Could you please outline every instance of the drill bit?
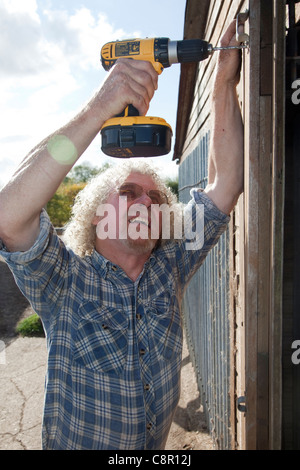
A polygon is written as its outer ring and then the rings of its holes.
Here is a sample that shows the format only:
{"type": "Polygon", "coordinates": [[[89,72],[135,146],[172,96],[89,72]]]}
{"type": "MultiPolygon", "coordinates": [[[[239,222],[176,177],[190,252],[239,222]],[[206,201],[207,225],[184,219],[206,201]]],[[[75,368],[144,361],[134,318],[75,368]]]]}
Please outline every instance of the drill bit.
{"type": "Polygon", "coordinates": [[[224,50],[237,49],[244,49],[249,47],[248,45],[244,44],[237,46],[228,46],[220,47],[221,46],[213,47],[212,51],[213,50],[214,51],[224,50]]]}

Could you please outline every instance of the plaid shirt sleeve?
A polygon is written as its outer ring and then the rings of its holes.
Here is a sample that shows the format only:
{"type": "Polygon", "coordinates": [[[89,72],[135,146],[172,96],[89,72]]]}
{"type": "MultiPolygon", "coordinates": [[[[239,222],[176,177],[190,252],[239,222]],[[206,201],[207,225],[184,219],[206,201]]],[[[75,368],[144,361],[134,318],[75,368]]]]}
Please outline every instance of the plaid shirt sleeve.
{"type": "Polygon", "coordinates": [[[175,255],[172,255],[175,263],[174,271],[178,274],[178,283],[183,290],[197,270],[201,266],[208,254],[217,243],[220,237],[227,227],[230,217],[219,210],[210,198],[202,191],[194,187],[191,191],[192,198],[186,206],[184,212],[184,236],[180,241],[174,244],[175,255]]]}
{"type": "Polygon", "coordinates": [[[20,290],[29,300],[34,310],[41,316],[46,327],[50,320],[50,316],[58,310],[63,294],[68,288],[68,283],[72,269],[72,259],[69,252],[56,234],[46,211],[42,210],[40,217],[40,232],[38,237],[32,247],[26,252],[8,252],[0,239],[0,254],[6,262],[13,273],[16,282],[20,290]]]}

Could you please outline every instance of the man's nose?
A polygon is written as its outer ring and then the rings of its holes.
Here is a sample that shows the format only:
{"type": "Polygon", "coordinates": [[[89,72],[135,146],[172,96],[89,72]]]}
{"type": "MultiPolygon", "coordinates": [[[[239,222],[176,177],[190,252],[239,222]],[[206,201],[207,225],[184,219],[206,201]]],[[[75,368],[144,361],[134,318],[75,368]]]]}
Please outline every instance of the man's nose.
{"type": "Polygon", "coordinates": [[[137,199],[136,198],[135,203],[140,204],[142,204],[148,207],[152,204],[152,200],[151,199],[146,192],[143,192],[141,196],[137,199]]]}

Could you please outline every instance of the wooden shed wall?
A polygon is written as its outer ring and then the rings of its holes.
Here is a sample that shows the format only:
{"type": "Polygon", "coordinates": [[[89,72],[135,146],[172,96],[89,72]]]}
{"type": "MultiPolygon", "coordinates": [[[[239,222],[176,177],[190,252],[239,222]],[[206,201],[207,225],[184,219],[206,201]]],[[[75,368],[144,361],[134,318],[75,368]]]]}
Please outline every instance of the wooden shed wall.
{"type": "MultiPolygon", "coordinates": [[[[238,13],[249,9],[249,20],[246,24],[246,31],[250,36],[250,51],[244,51],[242,75],[238,90],[245,128],[245,190],[232,214],[229,231],[219,245],[218,252],[219,262],[226,260],[227,272],[216,269],[202,277],[197,286],[198,292],[204,292],[209,284],[211,291],[226,289],[222,294],[227,310],[221,310],[213,297],[209,307],[201,307],[201,295],[198,296],[198,308],[193,305],[193,315],[206,316],[217,319],[219,314],[227,315],[229,328],[226,346],[223,351],[229,364],[226,385],[230,398],[227,402],[226,423],[231,439],[222,440],[225,427],[214,425],[213,431],[218,430],[216,441],[219,446],[241,449],[277,449],[282,447],[282,370],[281,366],[282,348],[282,301],[284,184],[285,180],[284,166],[285,70],[285,3],[279,0],[249,1],[226,0],[209,2],[203,38],[216,45],[230,20],[238,13]],[[230,281],[222,284],[213,277],[216,272],[230,281]]],[[[198,152],[198,162],[205,170],[205,155],[201,149],[203,141],[209,138],[210,110],[210,94],[216,57],[215,53],[210,59],[199,64],[184,141],[177,142],[175,156],[180,159],[180,193],[184,193],[189,185],[204,184],[206,175],[202,173],[195,181],[195,156],[198,152]],[[185,170],[190,167],[190,174],[185,170]]],[[[194,326],[189,305],[196,302],[191,293],[187,292],[186,309],[187,329],[190,322],[194,326]]],[[[213,346],[221,334],[225,324],[215,321],[213,346]]],[[[207,376],[197,358],[202,352],[195,350],[194,354],[199,376],[207,376]]],[[[207,262],[217,266],[217,254],[213,252],[207,262]]],[[[214,408],[208,402],[208,413],[214,408]]],[[[197,2],[187,1],[187,6],[197,2]]],[[[213,375],[208,381],[216,381],[213,375]]],[[[192,339],[193,349],[197,342],[192,339]]],[[[225,358],[217,357],[220,362],[225,358]]],[[[194,328],[191,337],[196,334],[194,328]]],[[[215,416],[208,415],[214,420],[215,416]]]]}
{"type": "MultiPolygon", "coordinates": [[[[186,325],[191,351],[197,373],[200,393],[207,412],[209,426],[217,447],[221,449],[232,449],[237,447],[236,422],[242,419],[237,413],[236,401],[244,395],[244,372],[240,376],[236,366],[237,360],[239,370],[244,370],[243,353],[237,354],[237,348],[244,349],[243,328],[243,320],[237,319],[237,310],[242,304],[238,287],[242,277],[240,272],[239,251],[242,238],[241,231],[243,227],[239,228],[240,212],[242,208],[241,202],[241,208],[237,208],[233,215],[227,232],[222,236],[218,245],[210,254],[203,266],[194,278],[186,294],[184,305],[186,313],[186,325]],[[236,322],[240,322],[240,327],[236,329],[236,322]]],[[[210,121],[210,95],[217,56],[215,52],[208,60],[199,64],[195,81],[194,92],[180,162],[179,179],[180,200],[187,202],[189,195],[189,188],[194,187],[205,187],[207,180],[207,168],[210,121]]],[[[233,1],[208,2],[206,23],[201,37],[216,46],[228,24],[238,12],[246,10],[249,2],[233,1]]],[[[241,104],[243,107],[243,79],[239,88],[241,104]]],[[[243,409],[241,403],[239,408],[243,409]]]]}

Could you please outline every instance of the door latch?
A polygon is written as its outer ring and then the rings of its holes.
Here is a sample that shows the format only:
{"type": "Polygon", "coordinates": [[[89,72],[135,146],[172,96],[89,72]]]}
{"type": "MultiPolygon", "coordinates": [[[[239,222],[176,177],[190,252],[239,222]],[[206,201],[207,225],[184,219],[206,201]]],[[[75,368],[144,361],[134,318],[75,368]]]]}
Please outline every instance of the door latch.
{"type": "Polygon", "coordinates": [[[237,15],[236,22],[236,41],[240,43],[242,43],[248,46],[249,46],[250,40],[250,39],[249,35],[243,32],[239,32],[239,26],[244,24],[247,19],[248,19],[249,15],[249,10],[245,10],[245,12],[240,13],[237,15]]]}
{"type": "Polygon", "coordinates": [[[246,405],[246,401],[245,396],[241,396],[237,398],[237,409],[241,412],[246,412],[247,410],[246,405]]]}

